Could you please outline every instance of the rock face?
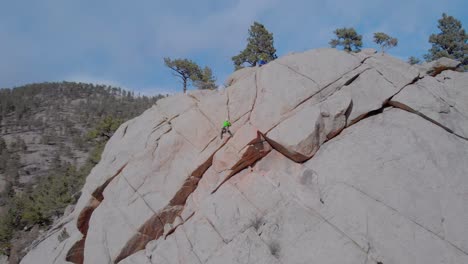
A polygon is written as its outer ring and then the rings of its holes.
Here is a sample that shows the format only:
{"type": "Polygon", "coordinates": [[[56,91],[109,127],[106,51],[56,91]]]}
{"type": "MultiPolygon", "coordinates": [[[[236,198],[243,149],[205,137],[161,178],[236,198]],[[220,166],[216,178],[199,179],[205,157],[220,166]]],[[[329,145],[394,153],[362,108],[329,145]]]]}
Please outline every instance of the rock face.
{"type": "Polygon", "coordinates": [[[253,68],[234,74],[227,83],[231,86],[220,92],[195,91],[188,95],[178,95],[163,99],[140,116],[122,125],[107,144],[100,163],[92,170],[73,213],[65,218],[23,259],[21,263],[118,263],[123,264],[182,263],[207,264],[224,263],[468,263],[468,74],[446,71],[433,76],[420,74],[420,70],[394,58],[369,50],[355,55],[332,49],[320,49],[285,56],[259,68],[253,68]],[[220,125],[227,116],[231,119],[233,137],[220,138],[220,125]],[[65,227],[70,236],[59,242],[59,235],[65,227]]]}
{"type": "Polygon", "coordinates": [[[424,63],[420,65],[416,65],[416,67],[420,70],[422,75],[426,75],[427,74],[433,76],[435,76],[445,70],[453,70],[457,68],[461,63],[461,62],[449,58],[443,57],[436,60],[426,63],[424,63]]]}

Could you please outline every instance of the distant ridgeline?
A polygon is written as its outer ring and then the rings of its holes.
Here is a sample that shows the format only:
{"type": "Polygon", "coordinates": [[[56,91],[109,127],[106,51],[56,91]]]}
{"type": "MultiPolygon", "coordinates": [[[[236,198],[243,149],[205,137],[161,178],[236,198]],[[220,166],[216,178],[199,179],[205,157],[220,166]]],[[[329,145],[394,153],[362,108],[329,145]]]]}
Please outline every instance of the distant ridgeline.
{"type": "Polygon", "coordinates": [[[30,229],[34,226],[41,226],[45,227],[62,214],[66,206],[75,202],[78,197],[86,176],[94,165],[99,161],[101,153],[106,142],[121,123],[139,115],[164,96],[141,96],[117,87],[71,82],[55,82],[31,84],[11,89],[0,89],[0,253],[10,255],[10,264],[18,261],[24,253],[23,249],[29,245],[34,236],[26,240],[24,232],[18,230],[30,229]]]}
{"type": "MultiPolygon", "coordinates": [[[[56,118],[67,109],[73,109],[75,115],[83,120],[82,123],[90,125],[104,116],[111,115],[117,118],[127,119],[134,117],[152,105],[157,100],[164,96],[160,95],[154,97],[140,96],[135,96],[133,92],[127,91],[120,88],[103,85],[99,85],[70,82],[46,83],[31,84],[11,89],[0,89],[0,121],[10,115],[14,115],[14,119],[7,121],[17,121],[19,125],[29,125],[24,121],[35,121],[37,125],[41,118],[31,120],[27,120],[33,117],[37,117],[38,111],[48,114],[55,113],[50,116],[40,115],[45,122],[48,118],[56,118]]],[[[9,129],[6,125],[2,123],[2,129],[9,129]]]]}

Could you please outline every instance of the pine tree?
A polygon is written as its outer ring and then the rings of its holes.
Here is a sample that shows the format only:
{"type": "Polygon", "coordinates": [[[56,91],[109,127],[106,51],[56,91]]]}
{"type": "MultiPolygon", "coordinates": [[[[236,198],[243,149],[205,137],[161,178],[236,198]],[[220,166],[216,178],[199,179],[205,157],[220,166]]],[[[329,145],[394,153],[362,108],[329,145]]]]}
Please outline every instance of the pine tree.
{"type": "Polygon", "coordinates": [[[441,32],[437,34],[432,34],[429,39],[432,46],[428,54],[424,55],[425,61],[431,61],[443,57],[448,57],[460,61],[465,68],[465,70],[468,70],[468,36],[462,26],[461,22],[452,16],[449,16],[443,12],[442,18],[438,20],[438,27],[441,32]]]}
{"type": "Polygon", "coordinates": [[[106,140],[106,141],[111,138],[113,134],[123,122],[122,120],[118,118],[114,118],[111,116],[107,116],[99,123],[96,126],[93,130],[89,131],[87,137],[92,140],[93,139],[97,139],[98,141],[102,141],[102,139],[106,140]]]}
{"type": "Polygon", "coordinates": [[[216,81],[215,77],[213,76],[211,68],[207,67],[205,67],[200,73],[200,74],[194,82],[194,85],[199,89],[207,89],[212,90],[216,89],[216,85],[215,81],[216,81]]]}
{"type": "Polygon", "coordinates": [[[166,57],[164,60],[165,65],[175,72],[174,75],[175,76],[181,79],[183,83],[183,92],[186,93],[188,85],[190,80],[198,79],[199,76],[201,76],[201,71],[199,66],[194,62],[190,60],[186,59],[178,59],[170,60],[172,59],[166,57]]]}
{"type": "Polygon", "coordinates": [[[257,22],[250,26],[247,47],[237,55],[232,57],[232,60],[234,64],[236,69],[242,68],[244,63],[247,63],[251,66],[256,66],[259,61],[263,60],[267,62],[271,61],[277,58],[276,51],[274,47],[273,34],[268,31],[265,26],[257,22]]]}
{"type": "Polygon", "coordinates": [[[410,57],[409,57],[407,62],[412,65],[416,64],[420,64],[420,62],[421,62],[419,58],[412,56],[410,57]]]}
{"type": "Polygon", "coordinates": [[[396,38],[394,38],[382,32],[377,32],[375,33],[374,34],[374,42],[379,45],[380,45],[382,53],[386,52],[385,51],[385,49],[394,47],[398,45],[398,39],[396,38]]]}
{"type": "Polygon", "coordinates": [[[334,35],[335,34],[337,38],[332,40],[328,43],[332,46],[331,47],[335,48],[338,46],[343,46],[344,50],[349,52],[353,51],[353,47],[355,51],[359,51],[362,46],[362,35],[357,34],[356,30],[353,28],[339,28],[334,31],[334,35]]]}

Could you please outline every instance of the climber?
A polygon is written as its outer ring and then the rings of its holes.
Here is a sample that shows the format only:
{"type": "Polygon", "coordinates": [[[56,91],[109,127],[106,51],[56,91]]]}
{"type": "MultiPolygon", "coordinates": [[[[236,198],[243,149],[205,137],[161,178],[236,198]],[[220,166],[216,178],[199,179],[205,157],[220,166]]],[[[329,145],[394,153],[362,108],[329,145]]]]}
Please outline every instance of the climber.
{"type": "Polygon", "coordinates": [[[223,138],[223,134],[227,132],[228,133],[229,133],[231,137],[233,136],[230,130],[229,129],[230,125],[231,127],[231,123],[226,119],[223,123],[223,125],[221,133],[221,139],[223,138]]]}

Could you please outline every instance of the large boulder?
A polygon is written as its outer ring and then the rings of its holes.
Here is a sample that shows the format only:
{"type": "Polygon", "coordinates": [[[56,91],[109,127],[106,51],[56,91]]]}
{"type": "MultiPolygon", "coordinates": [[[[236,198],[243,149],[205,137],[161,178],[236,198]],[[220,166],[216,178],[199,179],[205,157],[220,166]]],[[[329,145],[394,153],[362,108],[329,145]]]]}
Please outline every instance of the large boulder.
{"type": "Polygon", "coordinates": [[[416,67],[420,70],[422,75],[426,75],[435,76],[442,72],[442,71],[449,70],[454,70],[462,63],[459,61],[444,57],[443,57],[436,60],[429,62],[424,63],[420,65],[416,65],[416,67]]]}
{"type": "MultiPolygon", "coordinates": [[[[257,71],[256,82],[256,87],[258,92],[254,109],[251,116],[252,123],[258,127],[260,131],[266,133],[288,116],[289,112],[293,110],[306,101],[318,102],[328,95],[327,88],[331,88],[332,84],[338,81],[344,76],[361,65],[360,59],[347,53],[338,51],[335,49],[320,49],[310,51],[303,53],[298,53],[280,58],[262,67],[257,71]]],[[[350,80],[353,76],[348,77],[350,80]]]]}
{"type": "Polygon", "coordinates": [[[364,62],[366,64],[373,68],[377,72],[397,89],[401,89],[412,82],[416,81],[419,76],[419,71],[414,67],[396,58],[392,57],[388,55],[379,53],[371,57],[364,62]]]}
{"type": "Polygon", "coordinates": [[[106,145],[101,161],[90,173],[75,209],[37,242],[21,263],[121,263],[125,264],[182,263],[386,263],[468,263],[468,177],[468,113],[467,74],[446,70],[433,77],[402,61],[371,50],[349,53],[332,49],[320,49],[284,56],[261,67],[247,68],[233,74],[226,89],[222,91],[196,91],[164,98],[140,116],[123,124],[106,145]],[[231,134],[220,138],[221,124],[226,118],[232,121],[231,134]],[[69,236],[61,236],[65,229],[69,236]]]}
{"type": "Polygon", "coordinates": [[[351,105],[351,95],[348,89],[344,89],[339,91],[322,103],[315,104],[309,101],[291,113],[290,117],[286,119],[268,133],[267,137],[270,143],[277,149],[281,149],[281,152],[297,162],[301,162],[311,158],[319,148],[326,140],[335,137],[346,125],[346,113],[351,105]]]}

